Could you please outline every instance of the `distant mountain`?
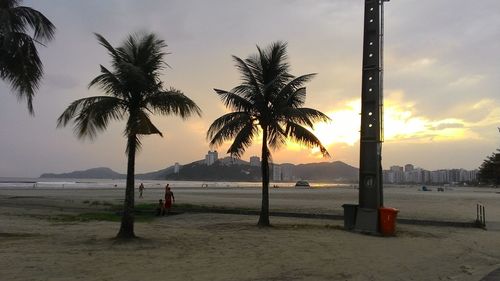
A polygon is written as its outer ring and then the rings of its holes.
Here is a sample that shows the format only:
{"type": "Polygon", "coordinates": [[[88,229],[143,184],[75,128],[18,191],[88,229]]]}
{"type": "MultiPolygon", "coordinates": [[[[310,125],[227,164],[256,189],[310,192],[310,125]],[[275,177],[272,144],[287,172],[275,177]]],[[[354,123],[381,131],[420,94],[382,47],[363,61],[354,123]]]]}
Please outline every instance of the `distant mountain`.
{"type": "MultiPolygon", "coordinates": [[[[97,168],[94,168],[82,171],[73,171],[73,172],[57,174],[53,173],[45,173],[40,176],[40,178],[79,178],[83,179],[87,178],[98,179],[126,179],[126,174],[123,174],[116,172],[109,168],[105,167],[101,167],[97,168]]],[[[137,174],[135,176],[136,179],[149,180],[161,180],[165,179],[167,175],[174,172],[174,166],[169,167],[161,170],[147,173],[137,174]]]]}
{"type": "Polygon", "coordinates": [[[136,179],[149,180],[162,180],[166,178],[167,176],[168,175],[174,173],[174,166],[171,166],[164,169],[152,172],[147,173],[137,174],[135,176],[136,179]]]}
{"type": "Polygon", "coordinates": [[[118,173],[109,168],[105,167],[100,167],[98,168],[94,168],[82,171],[76,171],[68,173],[57,174],[51,173],[45,173],[40,176],[40,178],[83,178],[106,179],[122,179],[127,177],[123,174],[118,173]]]}
{"type": "Polygon", "coordinates": [[[358,168],[356,168],[345,163],[340,161],[336,161],[334,162],[310,163],[306,164],[302,164],[296,165],[294,173],[296,177],[304,180],[327,181],[358,181],[359,172],[358,168]]]}
{"type": "MultiPolygon", "coordinates": [[[[181,166],[179,173],[174,173],[174,167],[171,166],[164,169],[148,173],[136,174],[136,179],[149,180],[184,180],[229,181],[259,181],[261,178],[261,170],[260,166],[250,166],[248,162],[230,157],[226,157],[218,160],[213,164],[209,166],[205,164],[204,160],[200,160],[181,166]]],[[[281,168],[281,174],[284,181],[306,180],[315,181],[329,181],[354,182],[358,180],[358,169],[340,161],[334,162],[312,163],[295,165],[287,163],[279,165],[281,168]]],[[[56,174],[52,173],[41,174],[40,178],[83,178],[106,179],[125,179],[127,175],[118,173],[108,168],[101,167],[82,171],[76,171],[69,173],[56,174]]],[[[273,182],[273,169],[271,164],[270,177],[273,182]]]]}
{"type": "MultiPolygon", "coordinates": [[[[208,166],[203,162],[195,162],[185,165],[176,175],[174,173],[167,175],[166,179],[173,180],[196,180],[219,181],[223,180],[230,181],[257,181],[261,180],[261,173],[260,166],[256,167],[250,166],[248,162],[243,161],[229,162],[226,157],[225,159],[217,161],[212,165],[208,166]]],[[[304,180],[319,181],[354,182],[358,181],[358,169],[340,161],[333,162],[313,163],[296,165],[287,163],[278,165],[281,169],[280,173],[283,180],[286,181],[304,180]]],[[[271,163],[270,174],[272,182],[273,180],[273,169],[271,163]]]]}

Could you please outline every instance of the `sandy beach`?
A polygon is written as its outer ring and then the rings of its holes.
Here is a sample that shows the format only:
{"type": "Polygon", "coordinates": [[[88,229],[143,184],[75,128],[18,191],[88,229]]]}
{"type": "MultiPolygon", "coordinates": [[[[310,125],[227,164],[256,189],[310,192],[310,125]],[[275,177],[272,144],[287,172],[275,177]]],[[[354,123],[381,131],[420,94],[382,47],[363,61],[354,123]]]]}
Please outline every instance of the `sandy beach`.
{"type": "MultiPolygon", "coordinates": [[[[385,192],[385,205],[399,209],[401,218],[409,218],[454,221],[473,221],[476,216],[475,204],[479,202],[486,206],[487,229],[398,225],[396,237],[379,237],[347,232],[342,229],[342,221],[271,217],[273,228],[256,228],[257,216],[199,213],[185,213],[136,223],[136,234],[142,238],[130,243],[119,243],[112,239],[120,223],[107,221],[61,221],[50,219],[58,216],[101,211],[107,203],[120,204],[125,190],[120,188],[92,189],[34,189],[0,188],[0,242],[0,280],[291,280],[479,280],[500,265],[500,189],[454,187],[443,192],[422,192],[416,187],[386,187],[385,192]]],[[[342,203],[357,203],[357,189],[347,187],[302,190],[290,188],[271,189],[271,210],[334,214],[342,214],[342,203]]],[[[193,187],[173,189],[177,203],[257,209],[260,204],[260,190],[255,188],[203,188],[193,187]]],[[[136,199],[136,203],[153,203],[163,196],[162,188],[146,188],[143,199],[136,199]]]]}

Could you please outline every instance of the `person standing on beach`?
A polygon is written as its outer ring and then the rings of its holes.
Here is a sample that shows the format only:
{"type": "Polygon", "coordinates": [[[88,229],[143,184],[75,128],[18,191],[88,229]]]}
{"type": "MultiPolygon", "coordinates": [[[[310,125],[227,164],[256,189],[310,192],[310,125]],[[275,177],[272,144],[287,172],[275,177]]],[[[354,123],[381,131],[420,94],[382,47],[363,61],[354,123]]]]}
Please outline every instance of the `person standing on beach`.
{"type": "Polygon", "coordinates": [[[143,194],[144,186],[142,182],[139,187],[139,198],[143,198],[143,194]]]}
{"type": "Polygon", "coordinates": [[[168,215],[172,206],[172,202],[175,202],[175,198],[172,191],[171,190],[169,186],[169,184],[168,183],[165,187],[165,210],[167,215],[168,215]]]}

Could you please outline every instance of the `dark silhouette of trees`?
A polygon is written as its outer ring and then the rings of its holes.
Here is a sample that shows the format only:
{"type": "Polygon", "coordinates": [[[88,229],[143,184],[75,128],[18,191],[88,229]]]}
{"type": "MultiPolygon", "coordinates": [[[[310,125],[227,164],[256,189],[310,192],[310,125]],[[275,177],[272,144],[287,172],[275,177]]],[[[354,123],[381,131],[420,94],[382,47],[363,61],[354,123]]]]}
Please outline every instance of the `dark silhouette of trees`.
{"type": "Polygon", "coordinates": [[[484,183],[493,184],[497,186],[500,185],[500,149],[497,149],[497,153],[493,153],[485,159],[479,168],[478,177],[480,182],[484,183]]]}
{"type": "Polygon", "coordinates": [[[262,176],[262,202],[260,215],[258,223],[259,226],[269,226],[269,161],[271,157],[270,148],[274,150],[283,146],[288,138],[310,147],[318,147],[324,156],[328,156],[328,152],[315,135],[305,127],[312,127],[315,122],[330,120],[327,116],[321,112],[314,109],[302,107],[306,97],[306,88],[302,86],[316,74],[309,74],[295,77],[289,73],[289,65],[287,61],[286,43],[277,42],[264,49],[257,46],[258,54],[251,56],[244,60],[233,56],[237,68],[241,75],[242,83],[229,91],[214,89],[224,103],[232,112],[224,115],[213,121],[207,132],[207,137],[210,141],[210,146],[220,146],[224,141],[234,140],[228,151],[232,156],[240,157],[255,138],[262,134],[261,170],[262,176]]]}
{"type": "Polygon", "coordinates": [[[55,26],[40,12],[29,7],[21,6],[22,0],[0,0],[0,78],[10,83],[12,91],[17,95],[18,99],[26,99],[28,108],[30,114],[34,114],[32,101],[43,74],[43,65],[38,55],[36,44],[43,45],[53,39],[55,31],[55,26]]]}
{"type": "Polygon", "coordinates": [[[92,139],[101,131],[105,130],[110,120],[127,120],[124,133],[127,138],[127,146],[126,151],[128,158],[125,199],[121,226],[116,238],[134,238],[134,188],[135,158],[136,152],[141,146],[140,140],[143,135],[162,134],[151,121],[150,115],[154,114],[167,115],[177,115],[185,119],[194,114],[201,116],[201,109],[180,91],[173,88],[165,89],[160,77],[160,72],[166,65],[164,58],[166,54],[163,50],[167,45],[153,33],[130,35],[120,47],[114,48],[105,38],[98,34],[96,36],[100,44],[106,48],[112,59],[112,71],[101,65],[101,74],[90,82],[89,87],[97,86],[107,95],[83,98],[72,102],[58,119],[58,127],[63,127],[73,120],[75,133],[80,138],[88,137],[92,139]]]}

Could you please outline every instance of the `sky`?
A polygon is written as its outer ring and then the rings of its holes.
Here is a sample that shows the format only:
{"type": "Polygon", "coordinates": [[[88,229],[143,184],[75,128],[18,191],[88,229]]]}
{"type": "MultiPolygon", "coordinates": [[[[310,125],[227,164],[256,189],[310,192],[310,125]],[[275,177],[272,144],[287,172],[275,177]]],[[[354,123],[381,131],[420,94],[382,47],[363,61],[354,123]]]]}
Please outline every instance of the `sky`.
{"type": "MultiPolygon", "coordinates": [[[[57,26],[56,39],[39,49],[45,72],[42,85],[34,100],[35,116],[29,116],[25,102],[19,102],[4,81],[0,81],[0,177],[37,177],[44,172],[67,172],[97,167],[109,167],[118,172],[126,172],[125,140],[123,136],[124,122],[114,122],[93,141],[76,139],[71,127],[56,129],[56,119],[73,100],[101,94],[98,89],[87,89],[88,83],[99,74],[99,65],[110,66],[110,60],[104,48],[98,44],[93,32],[101,33],[114,46],[121,44],[128,34],[139,32],[154,32],[168,44],[166,61],[172,67],[163,71],[162,78],[165,84],[181,90],[201,107],[204,115],[186,120],[173,116],[152,118],[165,137],[147,136],[142,139],[143,146],[136,159],[136,172],[147,172],[162,169],[176,163],[186,164],[203,158],[209,149],[206,131],[213,120],[227,112],[212,88],[231,89],[240,82],[231,54],[244,58],[256,53],[256,45],[264,47],[277,40],[287,41],[292,75],[319,73],[307,86],[306,106],[320,110],[333,118],[330,123],[316,124],[313,130],[327,148],[332,157],[323,159],[318,150],[301,147],[292,143],[272,153],[274,163],[301,163],[331,161],[342,161],[357,167],[359,160],[359,144],[362,47],[364,1],[360,0],[167,0],[91,0],[69,1],[65,0],[33,1],[23,3],[40,11],[57,26]]],[[[448,168],[476,169],[488,155],[500,146],[500,96],[498,92],[500,77],[500,3],[496,0],[393,0],[385,4],[385,60],[384,71],[385,141],[383,145],[383,168],[410,163],[429,170],[448,168]]],[[[242,158],[260,154],[260,141],[256,140],[242,158]]],[[[228,144],[217,148],[220,156],[225,156],[228,144]]]]}

